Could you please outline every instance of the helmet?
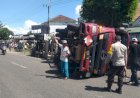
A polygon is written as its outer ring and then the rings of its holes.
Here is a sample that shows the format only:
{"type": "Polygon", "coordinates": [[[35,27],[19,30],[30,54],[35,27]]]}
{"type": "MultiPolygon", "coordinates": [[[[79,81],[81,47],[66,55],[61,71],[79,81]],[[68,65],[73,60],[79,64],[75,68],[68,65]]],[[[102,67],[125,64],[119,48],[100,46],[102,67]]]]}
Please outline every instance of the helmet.
{"type": "Polygon", "coordinates": [[[136,38],[132,38],[132,41],[137,42],[138,42],[138,39],[136,38]]]}

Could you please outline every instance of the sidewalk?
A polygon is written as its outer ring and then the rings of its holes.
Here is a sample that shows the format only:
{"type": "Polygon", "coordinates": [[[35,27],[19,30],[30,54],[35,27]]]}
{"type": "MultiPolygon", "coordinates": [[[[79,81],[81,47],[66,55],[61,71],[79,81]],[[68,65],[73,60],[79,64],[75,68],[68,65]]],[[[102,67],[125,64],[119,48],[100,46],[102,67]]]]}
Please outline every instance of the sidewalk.
{"type": "Polygon", "coordinates": [[[6,50],[8,54],[9,53],[19,54],[26,55],[30,55],[30,52],[26,51],[27,52],[21,51],[23,52],[18,52],[13,49],[10,51],[9,49],[6,50]]]}

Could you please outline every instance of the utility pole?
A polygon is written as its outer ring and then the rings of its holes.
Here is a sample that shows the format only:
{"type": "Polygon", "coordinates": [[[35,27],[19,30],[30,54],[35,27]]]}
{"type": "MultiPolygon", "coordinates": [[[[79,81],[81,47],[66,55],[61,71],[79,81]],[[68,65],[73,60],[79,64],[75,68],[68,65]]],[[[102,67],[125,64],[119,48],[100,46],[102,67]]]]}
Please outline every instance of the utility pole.
{"type": "MultiPolygon", "coordinates": [[[[50,12],[50,6],[51,0],[48,0],[48,6],[47,4],[48,12],[48,30],[47,35],[51,34],[50,33],[50,20],[49,22],[50,18],[49,20],[50,12]]],[[[49,40],[46,40],[45,43],[45,58],[48,59],[49,49],[49,40]]]]}
{"type": "Polygon", "coordinates": [[[50,32],[50,20],[49,22],[50,18],[49,15],[50,17],[50,6],[51,0],[48,0],[48,35],[50,32]]]}

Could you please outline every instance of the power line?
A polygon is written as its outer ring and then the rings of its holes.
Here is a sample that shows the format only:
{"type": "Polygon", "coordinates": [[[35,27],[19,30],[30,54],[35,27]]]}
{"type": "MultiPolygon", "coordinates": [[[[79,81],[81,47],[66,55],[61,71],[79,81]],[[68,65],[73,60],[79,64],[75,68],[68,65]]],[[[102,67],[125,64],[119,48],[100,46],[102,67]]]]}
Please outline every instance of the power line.
{"type": "Polygon", "coordinates": [[[70,5],[71,3],[76,2],[81,0],[70,0],[68,1],[62,2],[64,1],[51,2],[51,6],[49,7],[56,7],[56,6],[58,7],[54,10],[56,11],[57,9],[57,11],[61,9],[63,7],[72,7],[74,6],[70,5]]]}
{"type": "MultiPolygon", "coordinates": [[[[64,5],[69,4],[71,3],[81,1],[79,0],[72,0],[64,1],[60,0],[62,1],[59,1],[55,2],[53,1],[49,4],[52,4],[49,6],[57,6],[59,5],[64,6],[62,5],[66,6],[64,5]]],[[[43,4],[43,6],[47,6],[47,4],[43,4]]]]}
{"type": "Polygon", "coordinates": [[[52,4],[56,5],[69,3],[72,2],[76,2],[80,0],[69,0],[65,1],[67,0],[63,1],[61,0],[60,2],[60,0],[56,2],[52,2],[52,4]]]}
{"type": "MultiPolygon", "coordinates": [[[[52,10],[50,8],[51,7],[56,7],[56,6],[58,7],[54,10],[57,11],[61,11],[62,9],[60,8],[64,7],[68,7],[66,6],[72,7],[71,3],[81,1],[79,0],[69,0],[65,1],[67,0],[63,1],[65,0],[54,1],[50,0],[53,2],[50,2],[50,4],[48,2],[46,3],[50,5],[49,7],[49,10],[52,10]]],[[[29,9],[32,10],[32,13],[30,13],[32,18],[33,15],[33,17],[40,14],[41,13],[45,11],[44,9],[43,11],[43,7],[47,7],[48,10],[48,6],[47,5],[46,6],[44,2],[44,4],[39,3],[41,4],[35,8],[34,9],[33,7],[29,9]]],[[[29,5],[27,6],[26,7],[26,8],[30,6],[29,5]]],[[[49,16],[48,14],[48,18],[51,18],[49,16]]],[[[49,12],[50,15],[50,11],[49,11],[49,12]]],[[[33,0],[33,1],[34,1],[35,0],[33,0]]],[[[43,3],[43,2],[42,1],[42,3],[43,3]]]]}

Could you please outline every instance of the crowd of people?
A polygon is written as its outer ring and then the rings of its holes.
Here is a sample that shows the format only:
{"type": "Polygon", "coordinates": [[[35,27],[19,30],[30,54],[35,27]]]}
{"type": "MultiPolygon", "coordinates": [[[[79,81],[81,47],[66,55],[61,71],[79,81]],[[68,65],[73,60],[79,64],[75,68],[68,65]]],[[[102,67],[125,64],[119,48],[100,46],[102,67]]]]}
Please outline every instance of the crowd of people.
{"type": "MultiPolygon", "coordinates": [[[[112,44],[108,54],[109,56],[107,63],[108,63],[110,67],[109,69],[107,83],[107,87],[103,88],[107,91],[111,92],[112,90],[111,88],[114,81],[114,78],[117,74],[118,78],[118,88],[114,91],[120,94],[122,94],[123,81],[125,74],[127,77],[127,72],[126,72],[128,67],[130,67],[131,73],[131,77],[129,82],[127,83],[134,86],[138,86],[140,85],[137,74],[138,69],[140,65],[139,56],[140,58],[140,44],[139,46],[137,38],[132,38],[132,43],[131,41],[130,45],[128,49],[124,44],[121,43],[121,36],[117,35],[115,38],[115,42],[112,44]]],[[[55,39],[55,41],[59,46],[61,49],[60,61],[61,63],[61,72],[64,77],[64,79],[68,79],[69,78],[68,63],[68,56],[70,55],[70,51],[66,40],[62,40],[62,44],[59,43],[57,39],[55,39]]]]}
{"type": "Polygon", "coordinates": [[[6,45],[9,50],[10,51],[23,52],[27,51],[28,50],[33,48],[33,45],[28,43],[29,42],[22,42],[18,41],[20,42],[10,42],[6,44],[8,45],[6,45]]]}

